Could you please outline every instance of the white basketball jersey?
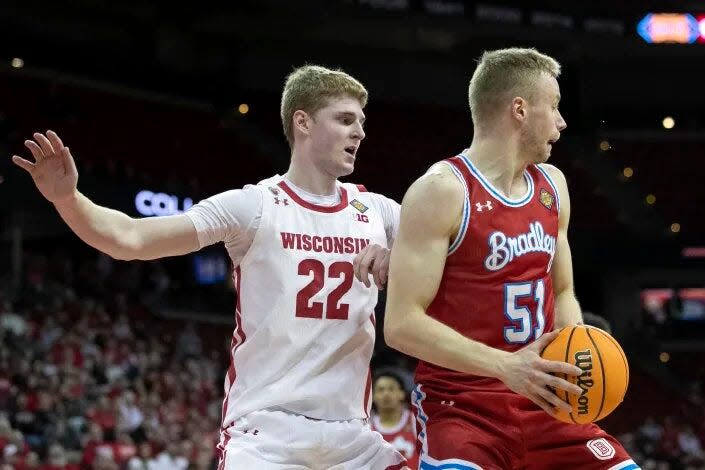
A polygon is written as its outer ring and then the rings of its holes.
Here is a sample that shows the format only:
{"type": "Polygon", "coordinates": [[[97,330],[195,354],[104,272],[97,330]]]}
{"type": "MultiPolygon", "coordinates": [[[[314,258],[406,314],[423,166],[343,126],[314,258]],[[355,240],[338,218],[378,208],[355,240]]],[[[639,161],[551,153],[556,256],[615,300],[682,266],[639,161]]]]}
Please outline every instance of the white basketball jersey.
{"type": "Polygon", "coordinates": [[[262,212],[260,224],[251,246],[234,273],[238,296],[231,350],[231,364],[225,380],[225,398],[223,406],[223,427],[229,426],[242,416],[256,410],[279,409],[317,419],[330,420],[362,419],[369,416],[371,388],[369,366],[375,338],[374,313],[378,292],[375,286],[368,288],[354,278],[353,259],[362,248],[371,243],[388,246],[382,217],[369,201],[369,195],[353,184],[339,183],[341,202],[333,207],[316,206],[301,199],[279,176],[261,181],[256,187],[262,192],[262,212]]]}

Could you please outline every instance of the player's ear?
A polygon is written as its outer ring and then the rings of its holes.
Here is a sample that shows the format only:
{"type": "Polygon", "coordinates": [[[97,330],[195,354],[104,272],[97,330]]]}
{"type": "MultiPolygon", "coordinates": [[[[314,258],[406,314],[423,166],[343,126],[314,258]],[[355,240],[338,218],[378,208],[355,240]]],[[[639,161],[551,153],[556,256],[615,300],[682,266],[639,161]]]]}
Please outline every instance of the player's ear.
{"type": "Polygon", "coordinates": [[[308,134],[310,129],[310,116],[305,111],[301,110],[296,110],[292,117],[293,121],[294,129],[297,129],[304,134],[308,134]]]}
{"type": "Polygon", "coordinates": [[[526,118],[526,109],[527,103],[525,99],[518,96],[513,98],[511,106],[511,113],[513,118],[523,122],[526,118]]]}

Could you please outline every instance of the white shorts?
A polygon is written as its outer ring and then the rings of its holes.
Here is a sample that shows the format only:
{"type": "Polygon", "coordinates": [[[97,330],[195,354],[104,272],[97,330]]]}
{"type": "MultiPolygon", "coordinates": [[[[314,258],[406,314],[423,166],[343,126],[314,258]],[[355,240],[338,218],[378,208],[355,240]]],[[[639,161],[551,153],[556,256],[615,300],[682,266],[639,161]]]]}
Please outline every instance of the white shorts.
{"type": "Polygon", "coordinates": [[[322,421],[280,411],[256,411],[241,418],[232,426],[222,432],[218,448],[221,454],[218,470],[398,470],[405,468],[405,459],[363,420],[337,421],[322,421]]]}

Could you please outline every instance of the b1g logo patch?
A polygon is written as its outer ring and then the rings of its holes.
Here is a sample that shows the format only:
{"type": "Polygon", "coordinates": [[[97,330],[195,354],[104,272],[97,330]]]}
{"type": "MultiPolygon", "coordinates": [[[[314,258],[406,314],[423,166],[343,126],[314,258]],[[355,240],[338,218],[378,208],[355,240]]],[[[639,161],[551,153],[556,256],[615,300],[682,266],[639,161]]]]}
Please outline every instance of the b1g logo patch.
{"type": "Polygon", "coordinates": [[[608,460],[614,457],[615,453],[614,447],[604,438],[600,438],[598,439],[594,439],[587,442],[587,447],[593,454],[597,459],[602,460],[608,460]]]}
{"type": "Polygon", "coordinates": [[[540,192],[540,201],[546,208],[550,210],[552,207],[555,201],[554,196],[545,189],[543,187],[540,192]]]}

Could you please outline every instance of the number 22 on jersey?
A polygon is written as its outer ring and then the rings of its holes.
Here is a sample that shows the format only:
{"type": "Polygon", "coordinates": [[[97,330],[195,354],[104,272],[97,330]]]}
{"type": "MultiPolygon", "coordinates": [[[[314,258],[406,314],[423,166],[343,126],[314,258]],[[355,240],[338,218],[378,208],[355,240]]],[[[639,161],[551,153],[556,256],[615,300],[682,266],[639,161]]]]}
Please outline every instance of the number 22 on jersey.
{"type": "Polygon", "coordinates": [[[345,261],[332,262],[327,271],[323,263],[315,259],[305,259],[298,264],[298,274],[307,277],[313,275],[313,279],[302,289],[298,292],[296,302],[296,317],[324,319],[329,319],[348,320],[349,304],[339,303],[341,299],[350,289],[353,283],[354,269],[352,263],[345,261]],[[334,290],[329,293],[325,302],[311,302],[311,298],[323,289],[325,283],[333,279],[342,279],[334,290]]]}

